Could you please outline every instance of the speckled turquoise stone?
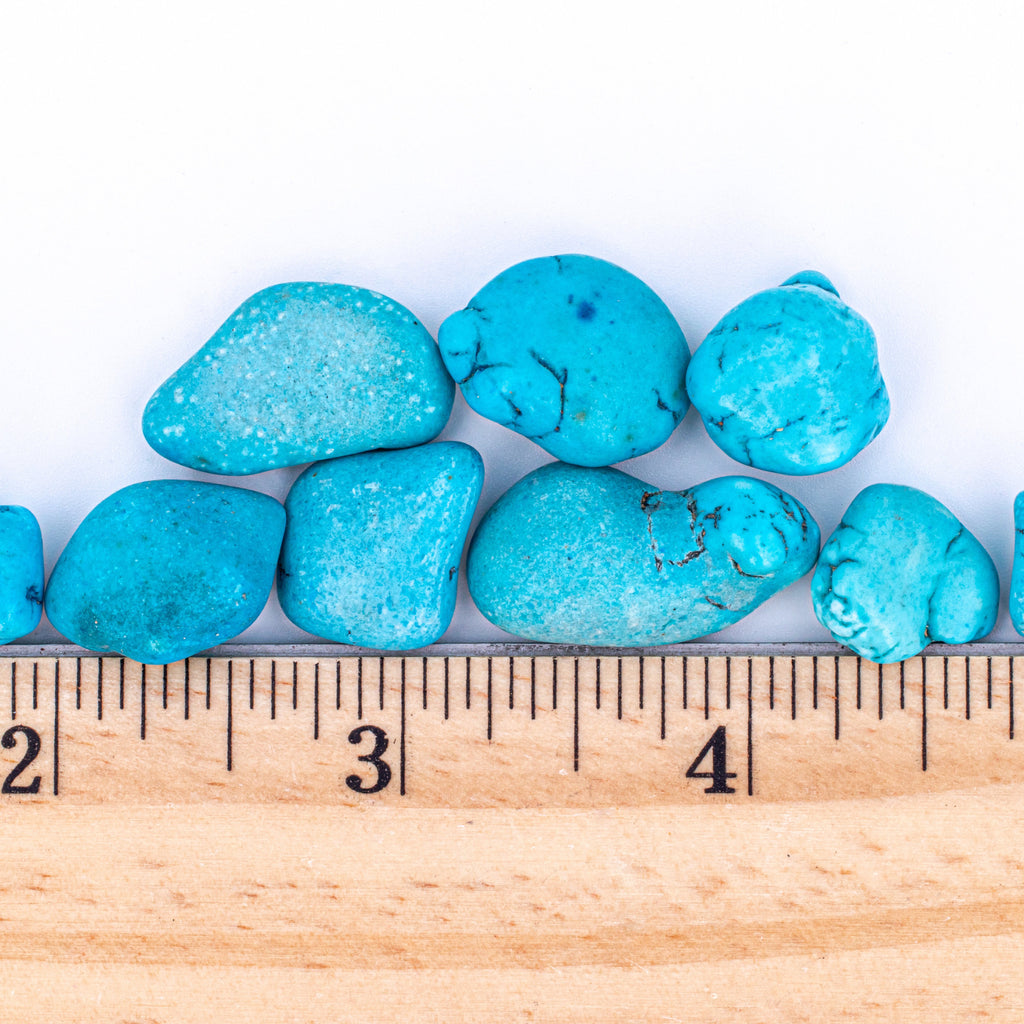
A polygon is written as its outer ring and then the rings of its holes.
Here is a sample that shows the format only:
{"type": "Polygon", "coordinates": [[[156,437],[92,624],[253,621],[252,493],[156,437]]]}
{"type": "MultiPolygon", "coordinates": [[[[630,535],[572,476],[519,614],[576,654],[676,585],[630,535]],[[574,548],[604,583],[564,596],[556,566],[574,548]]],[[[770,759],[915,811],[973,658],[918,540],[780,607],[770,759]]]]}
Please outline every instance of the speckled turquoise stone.
{"type": "Polygon", "coordinates": [[[903,485],[877,484],[864,489],[853,500],[835,531],[825,542],[811,585],[814,613],[835,639],[861,656],[879,663],[897,662],[918,655],[931,641],[958,644],[980,639],[993,629],[998,612],[999,584],[996,568],[986,550],[946,507],[926,493],[903,485]]]}
{"type": "Polygon", "coordinates": [[[0,505],[0,643],[6,643],[27,635],[35,629],[41,619],[44,576],[42,540],[38,522],[29,510],[20,506],[0,505]]]}
{"type": "Polygon", "coordinates": [[[1012,624],[1019,634],[1024,635],[1024,491],[1016,496],[1013,509],[1015,533],[1014,553],[1011,577],[1011,586],[1009,600],[1009,607],[1012,624]]]}
{"type": "Polygon", "coordinates": [[[867,321],[843,302],[829,280],[819,273],[808,271],[789,278],[782,286],[757,293],[726,314],[698,348],[688,368],[686,384],[692,403],[698,409],[711,439],[727,454],[746,465],[778,473],[805,475],[831,470],[848,462],[877,435],[889,418],[889,397],[879,369],[875,336],[867,321]]]}
{"type": "Polygon", "coordinates": [[[589,466],[604,466],[648,452],[665,442],[689,408],[684,385],[689,352],[684,335],[667,307],[645,283],[611,263],[585,255],[564,255],[529,260],[505,270],[475,295],[466,308],[447,317],[439,332],[439,346],[446,365],[470,406],[479,414],[525,436],[562,461],[589,466]]]}
{"type": "Polygon", "coordinates": [[[503,495],[483,518],[471,542],[467,570],[470,592],[482,614],[509,633],[535,641],[591,645],[640,646],[679,642],[706,635],[735,622],[811,569],[818,551],[819,529],[805,508],[794,498],[768,483],[744,477],[717,478],[684,491],[663,491],[612,468],[581,468],[554,462],[529,474],[503,495]]]}
{"type": "Polygon", "coordinates": [[[46,591],[46,611],[53,626],[74,643],[95,651],[114,651],[140,662],[162,664],[188,657],[237,635],[257,618],[269,597],[285,525],[285,509],[270,496],[225,485],[179,480],[164,480],[133,484],[104,499],[82,522],[69,541],[52,572],[46,591]]]}
{"type": "Polygon", "coordinates": [[[443,442],[405,450],[362,454],[314,464],[297,479],[286,500],[288,523],[280,562],[278,596],[285,614],[297,625],[318,637],[378,649],[411,649],[432,643],[445,632],[454,613],[460,557],[483,482],[483,463],[477,451],[464,443],[443,442]]]}
{"type": "Polygon", "coordinates": [[[210,340],[156,391],[144,411],[143,432],[150,445],[163,456],[182,465],[216,474],[247,474],[375,449],[418,445],[435,437],[444,427],[452,407],[454,388],[431,336],[407,309],[385,296],[364,289],[336,284],[296,283],[269,287],[245,301],[210,340]]]}

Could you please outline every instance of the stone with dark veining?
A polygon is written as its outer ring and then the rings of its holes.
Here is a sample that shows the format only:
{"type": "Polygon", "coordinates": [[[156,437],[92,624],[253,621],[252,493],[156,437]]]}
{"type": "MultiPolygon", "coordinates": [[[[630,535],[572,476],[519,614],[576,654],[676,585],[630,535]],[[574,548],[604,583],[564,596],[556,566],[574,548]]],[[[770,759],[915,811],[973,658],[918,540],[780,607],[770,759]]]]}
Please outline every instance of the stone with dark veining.
{"type": "Polygon", "coordinates": [[[638,278],[611,263],[584,255],[564,255],[529,260],[505,270],[484,287],[464,309],[446,318],[439,331],[439,346],[449,372],[459,384],[468,404],[479,414],[533,440],[556,458],[579,465],[604,466],[648,452],[665,442],[689,408],[684,382],[689,353],[684,335],[666,305],[638,278]]]}
{"type": "Polygon", "coordinates": [[[61,554],[47,585],[45,603],[50,622],[68,639],[93,651],[113,651],[143,663],[163,664],[185,658],[234,637],[252,623],[262,611],[271,589],[285,524],[284,507],[267,495],[224,485],[180,480],[163,480],[133,484],[106,498],[84,519],[61,554]]]}
{"type": "Polygon", "coordinates": [[[388,297],[364,289],[337,284],[295,283],[269,287],[245,301],[210,340],[161,386],[146,405],[142,430],[149,444],[163,456],[182,465],[216,474],[250,474],[373,449],[414,446],[432,439],[443,429],[452,408],[454,388],[431,336],[409,311],[388,297]]]}
{"type": "Polygon", "coordinates": [[[38,522],[29,510],[20,506],[0,505],[0,643],[7,643],[31,633],[37,626],[41,618],[44,576],[42,539],[38,522]]]}
{"type": "Polygon", "coordinates": [[[835,531],[825,542],[811,586],[815,614],[836,639],[861,656],[880,663],[893,663],[918,655],[931,641],[958,644],[980,639],[993,629],[997,616],[999,587],[997,569],[981,544],[942,503],[922,491],[902,485],[877,484],[864,489],[853,500],[835,531]]]}
{"type": "Polygon", "coordinates": [[[487,513],[472,539],[468,560],[468,584],[475,603],[488,619],[510,633],[535,641],[604,646],[642,646],[683,642],[715,631],[735,622],[811,569],[818,552],[819,529],[807,510],[794,498],[770,484],[745,477],[721,477],[682,491],[663,491],[612,468],[584,468],[556,463],[535,470],[508,490],[487,513]]]}
{"type": "Polygon", "coordinates": [[[1014,526],[1014,551],[1009,602],[1010,615],[1013,626],[1019,634],[1024,635],[1024,491],[1016,496],[1013,508],[1014,526]]]}
{"type": "Polygon", "coordinates": [[[889,418],[889,397],[879,368],[875,335],[866,320],[843,302],[827,277],[808,270],[789,279],[781,286],[755,294],[724,316],[693,355],[687,374],[687,390],[713,441],[732,458],[765,471],[801,475],[823,472],[847,463],[876,436],[889,418]]]}
{"type": "Polygon", "coordinates": [[[435,642],[446,630],[454,612],[461,555],[483,481],[483,462],[475,449],[463,443],[443,442],[399,451],[369,453],[313,464],[297,479],[286,500],[288,523],[280,563],[278,594],[283,611],[295,624],[318,637],[378,649],[412,649],[435,642]]]}

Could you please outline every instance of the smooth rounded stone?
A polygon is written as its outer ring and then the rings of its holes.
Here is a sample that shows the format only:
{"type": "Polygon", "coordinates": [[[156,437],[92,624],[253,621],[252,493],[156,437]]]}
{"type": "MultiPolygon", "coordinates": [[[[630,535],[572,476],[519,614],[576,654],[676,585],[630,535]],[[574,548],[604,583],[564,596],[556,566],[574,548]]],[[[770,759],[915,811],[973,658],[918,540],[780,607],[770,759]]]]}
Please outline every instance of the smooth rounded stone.
{"type": "Polygon", "coordinates": [[[6,643],[31,633],[40,621],[43,601],[44,573],[42,539],[38,522],[29,510],[20,506],[4,505],[0,507],[0,643],[6,643]]]}
{"type": "Polygon", "coordinates": [[[1015,533],[1014,554],[1011,576],[1011,586],[1009,600],[1009,607],[1012,624],[1019,634],[1024,635],[1024,491],[1016,496],[1013,509],[1015,533]]]}
{"type": "Polygon", "coordinates": [[[412,449],[361,454],[315,464],[298,477],[285,502],[288,518],[278,577],[278,600],[289,619],[304,630],[327,639],[379,649],[410,649],[433,643],[445,632],[454,613],[460,557],[483,483],[484,465],[476,450],[463,443],[441,442],[412,449]]]}
{"type": "Polygon", "coordinates": [[[684,335],[666,305],[638,278],[611,263],[582,254],[531,259],[502,272],[475,295],[466,308],[447,317],[439,330],[439,346],[446,365],[470,406],[479,414],[529,438],[557,458],[579,465],[604,466],[648,452],[664,443],[689,409],[684,383],[689,352],[684,335]]]}
{"type": "Polygon", "coordinates": [[[999,582],[995,566],[985,549],[946,507],[923,491],[902,485],[875,484],[859,492],[824,545],[810,586],[815,614],[838,642],[876,663],[894,663],[917,655],[931,642],[961,644],[984,637],[993,627],[997,617],[999,582]]]}
{"type": "Polygon", "coordinates": [[[744,477],[721,477],[682,491],[663,491],[614,469],[579,468],[555,462],[532,472],[507,491],[486,514],[472,539],[468,559],[468,583],[475,603],[488,619],[510,633],[535,641],[591,645],[638,646],[675,643],[706,635],[735,622],[811,569],[818,551],[819,528],[799,501],[768,483],[744,477]]]}
{"type": "Polygon", "coordinates": [[[180,480],[162,480],[133,484],[104,499],[80,524],[55,565],[46,590],[45,605],[51,624],[70,640],[93,651],[113,651],[140,662],[162,664],[183,659],[233,637],[249,626],[263,610],[272,586],[285,523],[284,507],[267,495],[224,485],[180,480]]]}
{"type": "Polygon", "coordinates": [[[726,314],[702,343],[688,366],[686,384],[690,399],[699,411],[711,439],[731,457],[744,464],[772,472],[805,475],[831,470],[848,462],[876,436],[889,418],[889,397],[879,369],[875,336],[867,321],[843,302],[829,280],[817,272],[807,271],[790,278],[779,287],[757,293],[726,314]]]}
{"type": "Polygon", "coordinates": [[[392,299],[365,289],[336,284],[296,283],[267,287],[244,302],[203,347],[156,391],[142,415],[145,439],[161,455],[184,466],[217,474],[250,474],[373,449],[407,447],[427,442],[442,430],[451,411],[455,391],[432,337],[410,312],[392,299]]]}

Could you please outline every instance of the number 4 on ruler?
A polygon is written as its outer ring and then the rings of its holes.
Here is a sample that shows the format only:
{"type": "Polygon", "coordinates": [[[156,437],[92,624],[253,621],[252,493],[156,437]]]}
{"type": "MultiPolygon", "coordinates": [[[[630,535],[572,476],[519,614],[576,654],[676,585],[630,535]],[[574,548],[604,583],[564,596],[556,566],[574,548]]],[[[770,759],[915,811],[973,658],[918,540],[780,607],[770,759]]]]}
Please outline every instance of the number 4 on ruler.
{"type": "Polygon", "coordinates": [[[685,773],[685,778],[712,779],[712,785],[704,790],[708,794],[735,794],[735,789],[729,786],[727,780],[736,777],[736,773],[727,771],[726,726],[719,726],[709,739],[685,773]],[[710,753],[712,762],[711,771],[698,771],[699,767],[710,753]]]}

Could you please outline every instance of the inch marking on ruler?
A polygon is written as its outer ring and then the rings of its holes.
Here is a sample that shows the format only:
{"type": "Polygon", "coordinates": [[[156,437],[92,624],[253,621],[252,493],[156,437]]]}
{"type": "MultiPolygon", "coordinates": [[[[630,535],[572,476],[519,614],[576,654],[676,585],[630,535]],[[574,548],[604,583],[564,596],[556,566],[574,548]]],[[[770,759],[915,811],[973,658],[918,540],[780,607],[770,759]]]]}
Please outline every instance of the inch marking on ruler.
{"type": "Polygon", "coordinates": [[[208,800],[333,802],[342,805],[401,801],[420,806],[574,805],[700,802],[723,799],[826,799],[858,793],[880,795],[1016,780],[1024,775],[1024,746],[1016,738],[1016,651],[1004,653],[929,655],[882,667],[842,654],[533,653],[468,656],[208,656],[157,669],[118,656],[0,657],[0,679],[8,680],[12,726],[4,732],[0,768],[4,798],[92,803],[208,800]],[[972,703],[971,688],[984,673],[987,701],[972,703]],[[886,703],[887,683],[899,683],[898,709],[886,703]],[[42,764],[51,763],[46,786],[35,784],[42,764]],[[738,791],[724,780],[736,776],[747,781],[738,791]],[[203,700],[189,700],[198,676],[203,700]],[[159,700],[149,684],[159,671],[159,700]],[[450,699],[461,686],[466,700],[450,699]],[[708,788],[689,780],[712,779],[708,788]]]}

